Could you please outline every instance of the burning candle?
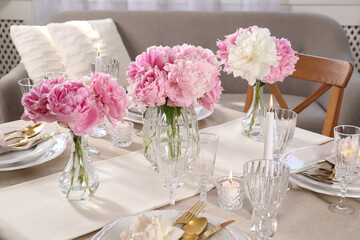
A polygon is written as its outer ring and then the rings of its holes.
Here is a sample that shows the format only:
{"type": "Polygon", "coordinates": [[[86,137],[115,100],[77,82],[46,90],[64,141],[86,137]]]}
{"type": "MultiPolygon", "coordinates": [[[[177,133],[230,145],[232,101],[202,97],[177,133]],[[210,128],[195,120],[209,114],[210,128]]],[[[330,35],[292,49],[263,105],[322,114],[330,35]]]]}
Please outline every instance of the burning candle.
{"type": "Polygon", "coordinates": [[[272,111],[273,107],[273,98],[271,94],[270,99],[270,111],[266,113],[266,128],[265,132],[264,151],[264,159],[273,159],[273,134],[274,128],[273,130],[274,118],[274,112],[272,111]]]}
{"type": "Polygon", "coordinates": [[[241,208],[244,196],[244,193],[242,187],[242,182],[241,178],[232,176],[232,172],[230,169],[229,177],[222,177],[217,180],[217,184],[216,185],[220,207],[227,210],[235,210],[241,208]]]}
{"type": "Polygon", "coordinates": [[[99,73],[101,72],[102,60],[100,49],[99,45],[97,48],[97,53],[95,63],[95,73],[99,73]]]}

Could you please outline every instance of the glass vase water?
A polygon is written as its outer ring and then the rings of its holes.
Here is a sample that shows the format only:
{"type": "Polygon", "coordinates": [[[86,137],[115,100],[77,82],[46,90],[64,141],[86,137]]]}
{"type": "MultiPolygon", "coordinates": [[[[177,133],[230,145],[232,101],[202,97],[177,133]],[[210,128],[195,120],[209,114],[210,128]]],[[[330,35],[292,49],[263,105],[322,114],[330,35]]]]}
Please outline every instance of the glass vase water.
{"type": "Polygon", "coordinates": [[[264,106],[262,99],[264,82],[263,84],[261,81],[257,80],[254,86],[254,92],[251,106],[250,107],[246,114],[243,118],[241,122],[244,131],[247,135],[249,137],[254,140],[259,141],[261,141],[263,138],[262,130],[260,125],[261,111],[265,109],[264,106]]]}
{"type": "Polygon", "coordinates": [[[91,165],[87,160],[87,154],[84,150],[84,146],[83,136],[76,136],[70,129],[70,133],[72,138],[72,143],[70,159],[59,179],[59,186],[62,191],[67,198],[72,201],[81,202],[85,202],[92,198],[97,189],[99,185],[99,179],[98,175],[94,169],[91,165]]]}

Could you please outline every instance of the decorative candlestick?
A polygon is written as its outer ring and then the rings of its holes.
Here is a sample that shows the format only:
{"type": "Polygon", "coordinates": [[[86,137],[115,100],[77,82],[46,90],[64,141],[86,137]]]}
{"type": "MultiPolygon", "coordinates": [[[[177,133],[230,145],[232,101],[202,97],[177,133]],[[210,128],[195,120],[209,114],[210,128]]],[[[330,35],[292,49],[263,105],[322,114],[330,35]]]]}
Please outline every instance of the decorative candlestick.
{"type": "Polygon", "coordinates": [[[272,111],[273,107],[273,99],[271,94],[270,99],[270,111],[266,113],[266,125],[264,147],[264,159],[273,159],[273,149],[274,121],[274,112],[272,111]]]}

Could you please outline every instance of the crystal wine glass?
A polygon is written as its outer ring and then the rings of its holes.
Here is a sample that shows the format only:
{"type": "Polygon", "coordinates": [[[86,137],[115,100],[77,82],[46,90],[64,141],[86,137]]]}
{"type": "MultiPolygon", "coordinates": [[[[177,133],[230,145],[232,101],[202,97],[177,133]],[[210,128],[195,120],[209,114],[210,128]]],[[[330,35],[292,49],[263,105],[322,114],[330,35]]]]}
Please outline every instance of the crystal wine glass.
{"type": "Polygon", "coordinates": [[[185,176],[189,158],[190,157],[190,153],[189,149],[186,144],[180,141],[171,141],[171,139],[167,139],[167,141],[158,142],[156,150],[156,154],[157,160],[159,167],[159,172],[161,177],[162,183],[165,187],[169,188],[170,196],[170,205],[173,209],[175,206],[175,190],[180,187],[184,185],[185,176]]]}
{"type": "Polygon", "coordinates": [[[277,225],[276,217],[278,209],[282,202],[287,191],[289,176],[289,167],[284,163],[279,162],[281,161],[260,159],[261,160],[255,160],[245,163],[243,167],[244,181],[244,188],[248,198],[252,205],[253,209],[251,221],[252,221],[251,230],[257,239],[269,239],[273,237],[276,231],[277,225]]]}
{"type": "Polygon", "coordinates": [[[340,192],[341,196],[340,201],[336,204],[329,204],[329,210],[337,214],[345,215],[349,215],[355,212],[353,207],[345,204],[345,198],[348,184],[352,182],[355,171],[355,168],[359,149],[360,139],[360,128],[355,126],[347,125],[342,125],[334,127],[335,156],[335,176],[337,180],[340,184],[340,192]]]}
{"type": "Polygon", "coordinates": [[[206,197],[207,192],[213,188],[213,179],[215,162],[218,142],[219,138],[216,134],[208,133],[200,133],[199,144],[199,150],[197,155],[196,153],[196,157],[192,164],[192,171],[195,178],[195,184],[197,188],[200,193],[200,201],[206,202],[206,197]]]}

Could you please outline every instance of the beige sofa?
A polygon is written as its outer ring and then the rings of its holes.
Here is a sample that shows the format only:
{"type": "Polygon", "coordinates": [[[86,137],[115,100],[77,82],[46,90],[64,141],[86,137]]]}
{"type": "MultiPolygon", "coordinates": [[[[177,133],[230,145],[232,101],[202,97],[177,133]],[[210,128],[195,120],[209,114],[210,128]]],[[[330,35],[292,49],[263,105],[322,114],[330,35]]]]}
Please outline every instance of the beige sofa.
{"type": "MultiPolygon", "coordinates": [[[[340,25],[330,18],[320,15],[298,13],[225,12],[168,12],[126,11],[85,11],[81,12],[69,12],[55,15],[45,22],[63,22],[71,20],[83,20],[111,18],[115,21],[117,27],[132,60],[148,47],[154,45],[167,45],[171,46],[184,43],[203,46],[216,52],[218,49],[216,45],[217,39],[223,39],[225,35],[232,33],[238,28],[256,25],[269,28],[273,36],[286,38],[290,40],[294,49],[298,52],[343,60],[352,62],[352,58],[346,35],[340,25]]],[[[26,72],[22,64],[20,64],[0,80],[0,123],[19,119],[23,111],[20,101],[22,95],[16,81],[27,76],[26,72]]],[[[360,125],[360,113],[359,109],[360,97],[360,76],[355,70],[344,95],[339,121],[339,124],[347,124],[360,125]]],[[[222,97],[221,104],[242,111],[244,98],[247,88],[247,82],[239,78],[235,79],[223,72],[221,78],[225,92],[222,97]]],[[[299,116],[299,126],[313,131],[320,132],[322,128],[322,124],[329,99],[329,92],[299,116]]],[[[281,91],[286,94],[286,98],[290,106],[294,107],[303,97],[308,95],[316,88],[317,84],[293,79],[286,79],[284,83],[278,85],[281,91]]]]}

